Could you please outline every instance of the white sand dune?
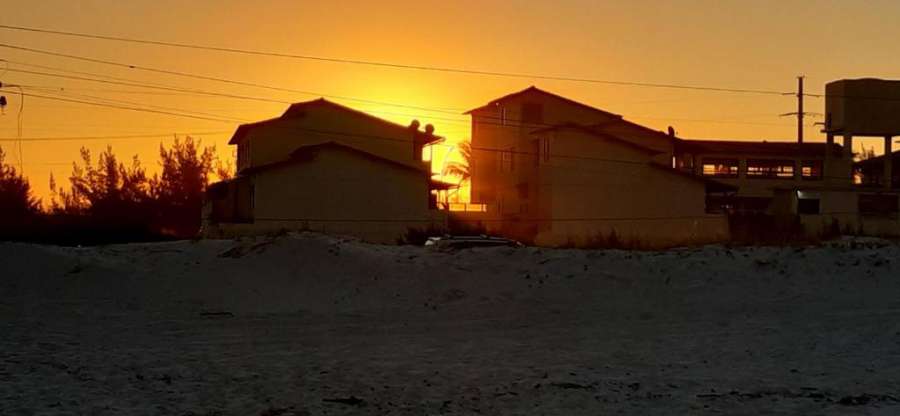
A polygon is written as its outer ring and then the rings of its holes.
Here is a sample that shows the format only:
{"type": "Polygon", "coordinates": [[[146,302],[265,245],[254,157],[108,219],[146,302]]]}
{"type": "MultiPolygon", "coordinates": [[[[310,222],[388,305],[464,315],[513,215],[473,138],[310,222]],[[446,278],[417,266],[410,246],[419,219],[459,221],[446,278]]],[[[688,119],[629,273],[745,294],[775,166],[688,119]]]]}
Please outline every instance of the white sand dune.
{"type": "Polygon", "coordinates": [[[820,248],[729,248],[716,246],[660,252],[597,251],[499,248],[435,252],[416,247],[379,246],[310,234],[266,239],[135,244],[88,248],[70,248],[1,243],[0,253],[0,415],[89,414],[93,415],[546,414],[829,414],[900,414],[900,246],[876,240],[845,240],[820,248]]]}

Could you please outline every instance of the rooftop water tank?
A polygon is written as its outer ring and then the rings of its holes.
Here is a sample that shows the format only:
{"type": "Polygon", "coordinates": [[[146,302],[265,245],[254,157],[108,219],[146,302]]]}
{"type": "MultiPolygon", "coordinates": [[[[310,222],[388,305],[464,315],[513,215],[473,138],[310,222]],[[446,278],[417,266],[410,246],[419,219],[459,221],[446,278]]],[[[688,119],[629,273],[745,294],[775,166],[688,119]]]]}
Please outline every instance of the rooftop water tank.
{"type": "Polygon", "coordinates": [[[826,84],[825,114],[825,131],[837,135],[872,136],[900,136],[900,81],[869,78],[862,79],[849,79],[834,81],[826,84]]]}

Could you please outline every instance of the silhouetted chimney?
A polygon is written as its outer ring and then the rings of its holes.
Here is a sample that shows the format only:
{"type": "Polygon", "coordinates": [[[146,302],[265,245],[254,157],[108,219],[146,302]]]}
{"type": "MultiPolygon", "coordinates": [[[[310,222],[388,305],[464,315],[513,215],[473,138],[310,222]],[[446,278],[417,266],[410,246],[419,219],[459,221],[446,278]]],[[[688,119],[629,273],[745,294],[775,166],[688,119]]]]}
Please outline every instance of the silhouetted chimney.
{"type": "Polygon", "coordinates": [[[675,138],[676,134],[675,130],[672,126],[668,126],[668,135],[673,138],[675,138]]]}

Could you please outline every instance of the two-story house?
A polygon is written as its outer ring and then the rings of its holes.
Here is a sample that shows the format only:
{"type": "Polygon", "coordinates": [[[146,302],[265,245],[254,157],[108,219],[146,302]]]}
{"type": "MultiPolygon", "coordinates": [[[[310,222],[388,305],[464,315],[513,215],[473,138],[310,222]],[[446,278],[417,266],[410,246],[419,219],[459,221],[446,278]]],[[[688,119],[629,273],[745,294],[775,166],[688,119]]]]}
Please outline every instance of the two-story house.
{"type": "Polygon", "coordinates": [[[672,159],[677,138],[625,120],[620,116],[532,87],[500,98],[468,112],[472,118],[472,202],[488,205],[483,221],[488,230],[544,245],[586,244],[613,234],[619,239],[646,246],[662,246],[721,240],[727,238],[727,223],[723,215],[706,214],[706,193],[732,189],[730,187],[672,169],[672,159]]]}
{"type": "Polygon", "coordinates": [[[369,241],[394,243],[410,229],[423,229],[442,224],[443,213],[436,211],[434,191],[445,186],[431,180],[431,163],[423,160],[423,148],[442,139],[429,126],[421,132],[417,121],[405,127],[323,99],[291,105],[279,118],[239,126],[228,144],[237,146],[237,176],[232,180],[212,185],[209,191],[204,230],[206,235],[219,236],[266,233],[281,230],[309,230],[357,236],[369,241]]]}

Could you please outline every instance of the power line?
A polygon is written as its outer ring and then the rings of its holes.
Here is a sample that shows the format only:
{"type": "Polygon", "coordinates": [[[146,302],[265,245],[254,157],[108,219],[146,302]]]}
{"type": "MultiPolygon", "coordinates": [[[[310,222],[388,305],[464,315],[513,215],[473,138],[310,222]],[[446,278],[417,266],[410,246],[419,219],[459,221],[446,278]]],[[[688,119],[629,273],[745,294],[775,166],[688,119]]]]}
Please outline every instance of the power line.
{"type": "Polygon", "coordinates": [[[167,92],[155,91],[142,91],[138,90],[116,89],[89,88],[54,86],[23,86],[30,89],[61,92],[72,91],[81,91],[102,93],[119,94],[149,95],[170,96],[196,96],[200,94],[188,93],[167,92]]]}
{"type": "MultiPolygon", "coordinates": [[[[112,80],[106,80],[67,75],[17,69],[9,69],[9,71],[33,75],[62,78],[75,80],[143,88],[150,88],[170,91],[194,93],[202,95],[217,96],[236,99],[257,101],[290,105],[293,102],[256,96],[248,96],[202,90],[189,89],[151,84],[141,84],[134,82],[128,82],[112,80]]],[[[695,122],[711,122],[731,124],[766,125],[787,126],[784,124],[747,122],[703,119],[688,119],[666,118],[647,116],[641,116],[640,118],[695,122]]],[[[519,120],[505,119],[498,116],[482,115],[485,118],[505,121],[500,123],[480,122],[484,124],[511,127],[519,127],[527,125],[519,120]]],[[[437,116],[382,112],[386,114],[399,115],[448,121],[464,122],[466,120],[442,118],[437,116]]],[[[538,127],[551,127],[555,125],[540,123],[528,123],[526,124],[538,127]]],[[[429,111],[441,112],[443,110],[431,109],[429,111]]]]}
{"type": "Polygon", "coordinates": [[[154,105],[142,103],[138,103],[131,101],[96,96],[83,94],[76,94],[65,92],[49,92],[52,94],[76,98],[94,100],[98,102],[103,102],[117,104],[121,104],[133,106],[142,106],[146,108],[190,114],[227,119],[242,123],[250,122],[250,120],[238,117],[224,116],[200,111],[154,105]]]}
{"type": "MultiPolygon", "coordinates": [[[[52,74],[41,72],[10,69],[10,71],[42,76],[58,77],[93,82],[108,83],[143,88],[151,88],[202,95],[218,96],[230,98],[285,104],[290,104],[292,102],[265,97],[240,95],[176,87],[160,84],[142,84],[138,81],[88,72],[74,71],[40,65],[26,64],[11,61],[7,62],[50,69],[56,71],[70,72],[79,74],[112,79],[113,81],[100,80],[56,74],[52,74]]],[[[786,124],[703,119],[688,119],[664,117],[640,116],[638,118],[655,119],[690,122],[710,122],[728,124],[787,126],[786,124]]],[[[480,117],[502,121],[498,123],[484,123],[502,126],[520,127],[526,124],[520,121],[497,116],[483,115],[480,117]]],[[[443,118],[429,115],[394,113],[381,111],[385,114],[400,115],[413,117],[460,122],[467,122],[464,120],[443,118]]],[[[401,105],[406,107],[422,109],[426,111],[449,113],[453,115],[458,115],[458,113],[442,109],[416,106],[401,105]]],[[[336,96],[329,96],[360,101],[372,101],[353,97],[336,96]]],[[[530,123],[530,125],[541,127],[550,127],[554,125],[541,123],[530,123]]]]}
{"type": "Polygon", "coordinates": [[[157,110],[135,107],[124,106],[70,99],[57,97],[53,97],[29,93],[24,93],[21,95],[37,98],[82,104],[114,108],[135,111],[153,113],[167,115],[213,121],[228,123],[233,123],[236,121],[216,118],[184,114],[167,111],[157,110]]]}
{"type": "MultiPolygon", "coordinates": [[[[126,139],[159,138],[170,138],[174,135],[197,136],[227,134],[233,133],[229,131],[210,131],[208,132],[165,133],[153,134],[119,135],[99,136],[94,135],[84,136],[54,136],[32,137],[24,137],[20,140],[24,142],[37,141],[72,141],[95,140],[126,139]]],[[[15,138],[6,138],[0,137],[0,142],[15,141],[15,138]]]]}
{"type": "MultiPolygon", "coordinates": [[[[432,111],[435,110],[429,108],[404,104],[336,95],[324,94],[317,92],[275,86],[197,74],[143,66],[68,54],[52,51],[42,50],[0,43],[0,47],[77,60],[157,73],[225,83],[259,88],[277,91],[324,97],[376,104],[432,111]]],[[[463,110],[447,108],[446,110],[457,112],[463,110]]],[[[17,64],[13,61],[6,62],[17,64]]]]}
{"type": "MultiPolygon", "coordinates": [[[[192,89],[163,85],[164,84],[142,84],[138,81],[122,78],[110,77],[98,74],[73,71],[70,72],[85,74],[96,77],[101,77],[110,78],[109,80],[43,72],[18,69],[8,69],[9,72],[14,72],[32,75],[51,77],[106,84],[118,85],[141,88],[156,89],[178,92],[237,99],[290,105],[295,102],[265,97],[241,95],[204,90],[192,89]]],[[[428,118],[433,118],[438,119],[434,116],[426,115],[383,112],[387,114],[402,115],[413,117],[428,118]]],[[[459,115],[458,113],[438,109],[423,107],[416,107],[428,111],[450,113],[448,114],[459,115]]],[[[454,120],[455,121],[466,121],[461,119],[454,120]]],[[[38,89],[46,89],[39,86],[38,89]]],[[[444,120],[452,120],[445,117],[444,120]]]]}
{"type": "MultiPolygon", "coordinates": [[[[296,131],[302,131],[342,137],[360,137],[372,139],[389,140],[404,142],[409,142],[406,140],[370,135],[357,134],[345,132],[333,131],[295,127],[272,126],[269,128],[296,131]]],[[[144,109],[136,107],[127,107],[116,105],[58,98],[35,95],[37,97],[56,100],[101,106],[137,111],[142,111],[186,117],[205,119],[212,119],[207,117],[199,117],[186,114],[175,113],[168,111],[161,111],[149,109],[144,109]]],[[[478,147],[472,146],[473,150],[501,152],[506,152],[510,154],[531,155],[537,155],[533,152],[528,152],[505,149],[478,147]]],[[[618,160],[603,158],[598,158],[570,155],[554,155],[557,157],[565,158],[589,160],[613,162],[622,162],[618,160]]],[[[231,122],[226,120],[216,119],[211,120],[218,121],[231,122]]],[[[632,163],[630,160],[625,163],[632,163]]],[[[645,162],[637,162],[642,164],[645,162]]]]}
{"type": "Polygon", "coordinates": [[[182,88],[161,86],[150,84],[141,84],[134,82],[129,82],[99,79],[76,76],[25,70],[17,69],[8,69],[9,72],[14,72],[33,75],[62,78],[74,80],[92,82],[143,88],[151,88],[172,91],[197,93],[203,95],[217,96],[237,99],[257,101],[284,104],[291,104],[290,101],[258,97],[206,91],[182,88]]]}
{"type": "MultiPolygon", "coordinates": [[[[209,79],[224,82],[235,83],[239,85],[247,85],[276,90],[286,91],[339,99],[417,109],[434,112],[445,112],[455,115],[459,113],[440,108],[416,106],[404,104],[371,100],[345,96],[332,95],[300,90],[296,90],[251,83],[247,83],[202,75],[190,74],[168,70],[143,68],[138,66],[70,55],[27,48],[15,47],[0,43],[0,47],[7,47],[72,58],[93,62],[98,62],[136,69],[144,69],[167,74],[172,74],[201,79],[209,79]]],[[[787,126],[786,124],[750,122],[723,120],[670,118],[646,116],[634,116],[639,118],[692,122],[708,122],[732,124],[787,126]]],[[[100,74],[69,70],[41,65],[31,64],[6,60],[10,63],[65,72],[108,78],[121,81],[138,82],[124,78],[112,77],[100,74]]],[[[424,115],[414,115],[398,113],[381,112],[385,114],[400,115],[453,121],[457,120],[424,115]]],[[[197,94],[204,95],[203,92],[185,92],[189,94],[197,94]]],[[[500,117],[482,116],[488,118],[500,119],[500,117]]],[[[164,88],[172,88],[162,84],[164,88]]],[[[515,122],[520,120],[509,120],[515,122]]]]}
{"type": "Polygon", "coordinates": [[[514,78],[536,79],[613,85],[695,90],[719,92],[757,94],[770,95],[784,95],[783,91],[700,86],[694,85],[620,81],[564,76],[518,73],[473,69],[394,63],[389,62],[315,56],[213,46],[122,37],[72,32],[47,29],[7,25],[0,25],[0,29],[14,30],[57,35],[162,46],[252,55],[328,62],[382,67],[400,69],[428,71],[514,78]]]}

